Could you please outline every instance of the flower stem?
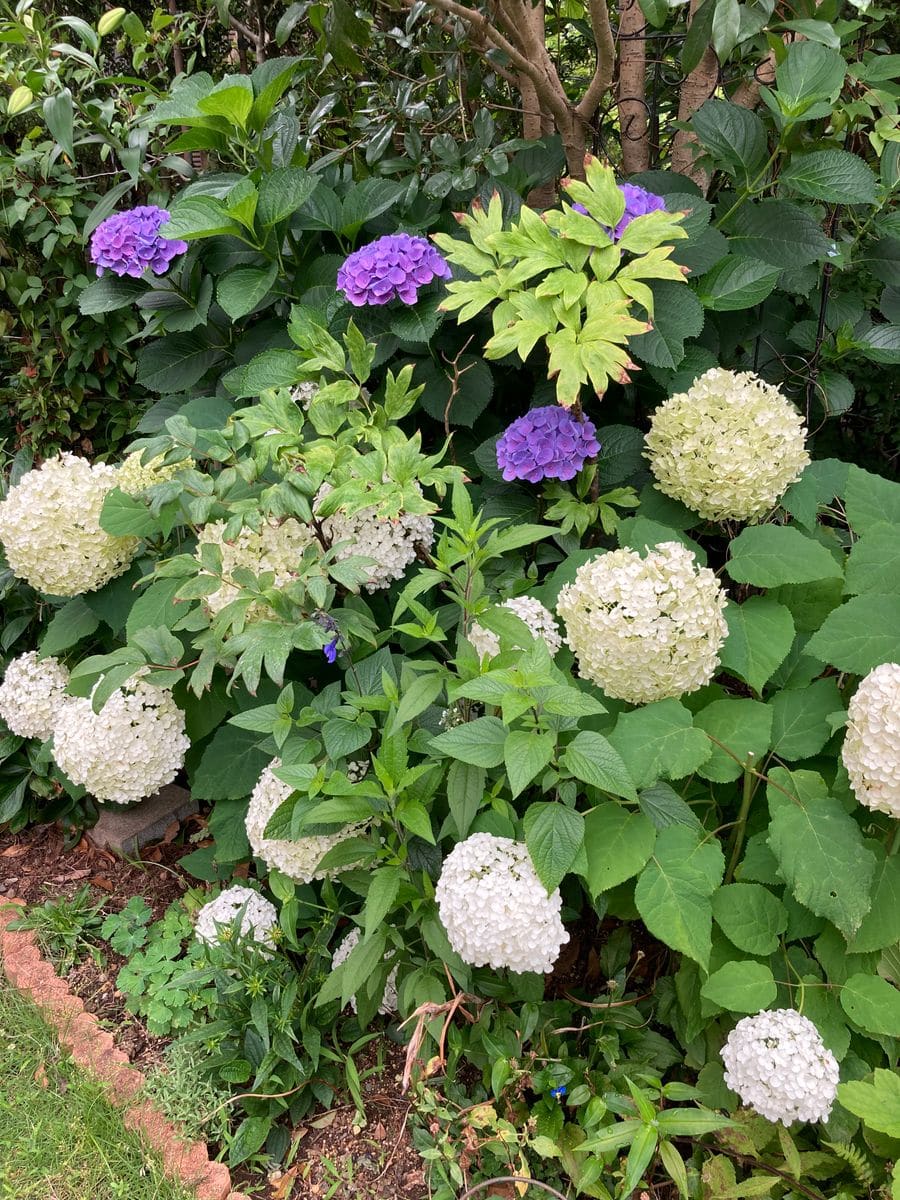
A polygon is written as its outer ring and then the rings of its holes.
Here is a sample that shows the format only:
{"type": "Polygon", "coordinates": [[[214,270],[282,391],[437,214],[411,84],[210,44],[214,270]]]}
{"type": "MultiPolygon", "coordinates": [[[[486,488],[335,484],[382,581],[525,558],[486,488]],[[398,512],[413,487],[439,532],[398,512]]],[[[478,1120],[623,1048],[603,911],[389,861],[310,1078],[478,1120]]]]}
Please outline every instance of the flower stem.
{"type": "Polygon", "coordinates": [[[747,822],[754,792],[754,774],[753,767],[755,756],[753,752],[749,751],[743,769],[743,784],[742,799],[737,821],[732,834],[730,855],[724,881],[727,885],[732,881],[743,848],[747,822]]]}
{"type": "Polygon", "coordinates": [[[898,821],[892,838],[889,845],[888,856],[892,856],[900,851],[900,821],[898,821]]]}

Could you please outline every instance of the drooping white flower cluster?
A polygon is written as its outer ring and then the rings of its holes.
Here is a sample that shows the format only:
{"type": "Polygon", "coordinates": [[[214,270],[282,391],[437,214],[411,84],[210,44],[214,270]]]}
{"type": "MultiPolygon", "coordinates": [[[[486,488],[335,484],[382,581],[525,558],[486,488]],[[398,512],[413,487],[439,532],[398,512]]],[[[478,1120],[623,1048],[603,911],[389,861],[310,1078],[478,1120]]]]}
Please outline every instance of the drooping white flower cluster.
{"type": "Polygon", "coordinates": [[[98,800],[122,804],[132,803],[151,795],[173,780],[183,765],[185,754],[190,744],[185,732],[185,718],[169,691],[144,682],[137,674],[112,694],[99,713],[94,713],[90,698],[70,698],[60,707],[53,729],[53,756],[60,769],[77,785],[82,786],[98,800]]]}
{"type": "MultiPolygon", "coordinates": [[[[533,596],[523,595],[504,601],[501,606],[510,610],[527,625],[535,638],[541,638],[546,644],[551,657],[557,653],[562,645],[559,627],[551,612],[533,596]]],[[[476,622],[472,626],[468,638],[481,658],[492,657],[500,652],[500,640],[497,634],[485,628],[476,622]]]]}
{"type": "Polygon", "coordinates": [[[609,697],[636,703],[646,703],[695,691],[710,681],[718,665],[718,652],[728,631],[722,614],[727,599],[712,570],[698,565],[693,552],[677,542],[664,542],[642,558],[638,552],[624,548],[600,555],[579,567],[574,581],[561,590],[556,609],[565,623],[568,644],[577,656],[580,675],[598,684],[609,697]]]}
{"type": "Polygon", "coordinates": [[[195,926],[195,936],[201,942],[208,945],[214,945],[233,940],[235,936],[250,937],[268,950],[275,946],[271,931],[277,924],[277,911],[271,902],[252,889],[236,885],[225,890],[202,907],[197,914],[195,926]],[[241,916],[239,929],[237,919],[239,912],[241,916]]]}
{"type": "Polygon", "coordinates": [[[117,469],[117,486],[123,491],[131,495],[135,495],[153,486],[172,479],[181,468],[180,464],[164,465],[164,455],[158,455],[145,464],[142,463],[142,452],[138,451],[127,456],[117,469]]]}
{"type": "Polygon", "coordinates": [[[70,676],[66,668],[54,657],[39,659],[36,651],[30,651],[14,659],[8,664],[0,691],[0,715],[10,730],[17,736],[45,740],[50,737],[60,708],[66,701],[65,691],[70,676]]]}
{"type": "MultiPolygon", "coordinates": [[[[280,523],[269,521],[263,523],[258,532],[244,526],[231,542],[224,539],[225,523],[220,521],[209,523],[200,530],[195,557],[200,560],[201,546],[207,544],[218,545],[221,555],[222,585],[214,592],[204,597],[203,602],[208,612],[214,615],[238,597],[241,588],[233,580],[234,570],[241,568],[251,571],[256,576],[269,572],[274,573],[274,588],[283,588],[298,576],[300,559],[313,536],[306,527],[294,518],[289,518],[280,523]]],[[[248,620],[264,618],[270,611],[265,604],[253,603],[246,614],[248,620]]]]}
{"type": "Polygon", "coordinates": [[[305,883],[332,876],[338,872],[331,870],[319,870],[319,864],[326,853],[341,842],[362,832],[366,826],[360,824],[348,826],[334,834],[310,835],[292,839],[266,838],[265,831],[267,824],[277,809],[291,794],[294,789],[274,776],[274,771],[280,767],[280,760],[276,758],[264,768],[253,790],[245,820],[245,826],[249,842],[255,856],[260,858],[271,868],[275,868],[296,882],[305,883]]]}
{"type": "Polygon", "coordinates": [[[806,430],[801,415],[777,388],[752,373],[713,368],[697,379],[688,391],[671,396],[656,409],[646,438],[647,456],[659,489],[707,519],[718,521],[729,519],[753,522],[770,510],[811,461],[805,447],[806,430]]]}
{"type": "Polygon", "coordinates": [[[884,812],[900,820],[900,664],[886,663],[875,667],[861,682],[849,704],[847,729],[841,756],[858,802],[871,809],[884,812]]]}
{"type": "Polygon", "coordinates": [[[829,1117],[839,1081],[839,1067],[834,1055],[826,1048],[816,1027],[809,1019],[792,1009],[777,1009],[742,1018],[730,1033],[720,1054],[726,1067],[724,1077],[726,1085],[739,1096],[742,1102],[770,1121],[789,1125],[794,1121],[825,1121],[829,1117]]]}
{"type": "MultiPolygon", "coordinates": [[[[377,1012],[384,1016],[388,1016],[399,1011],[399,1001],[396,983],[397,971],[396,967],[391,970],[386,981],[383,996],[377,1012]]],[[[345,961],[360,940],[360,931],[355,927],[345,937],[334,953],[332,961],[332,969],[337,968],[345,961]]],[[[358,1011],[356,996],[350,998],[350,1005],[354,1013],[358,1011]]]]}
{"type": "MultiPolygon", "coordinates": [[[[331,544],[339,547],[336,553],[338,561],[358,554],[375,561],[368,566],[369,576],[364,586],[370,592],[388,587],[394,581],[401,578],[410,564],[415,560],[417,545],[429,549],[434,539],[434,527],[432,519],[427,515],[415,513],[403,513],[396,518],[379,516],[376,507],[372,506],[350,514],[338,511],[322,521],[323,531],[331,544]]],[[[325,483],[316,497],[316,503],[333,489],[325,483]]]]}
{"type": "Polygon", "coordinates": [[[464,961],[474,966],[507,967],[516,972],[548,973],[569,937],[560,919],[561,897],[557,888],[549,897],[535,871],[525,844],[506,838],[479,832],[458,843],[444,861],[436,891],[437,908],[451,945],[464,961]]]}
{"type": "Polygon", "coordinates": [[[42,593],[60,596],[74,596],[97,590],[128,568],[140,543],[133,537],[112,537],[99,526],[100,513],[107,494],[118,485],[118,469],[102,463],[92,465],[85,459],[65,452],[25,474],[0,505],[0,537],[12,572],[42,593]]]}

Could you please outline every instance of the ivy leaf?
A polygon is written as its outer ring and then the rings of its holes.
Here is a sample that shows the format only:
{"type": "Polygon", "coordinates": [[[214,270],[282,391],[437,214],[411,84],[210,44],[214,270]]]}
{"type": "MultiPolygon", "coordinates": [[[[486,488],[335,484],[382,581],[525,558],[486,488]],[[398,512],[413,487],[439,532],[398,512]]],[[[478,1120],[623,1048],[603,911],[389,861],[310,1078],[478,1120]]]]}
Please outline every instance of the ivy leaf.
{"type": "Polygon", "coordinates": [[[701,987],[700,993],[703,998],[730,1012],[755,1013],[770,1006],[776,1000],[777,988],[771,969],[766,965],[755,961],[735,960],[725,964],[711,975],[701,987]]]}
{"type": "Polygon", "coordinates": [[[795,634],[793,619],[789,610],[768,596],[753,596],[740,605],[729,603],[724,614],[728,629],[728,636],[720,655],[721,666],[745,681],[759,696],[765,684],[784,660],[791,648],[795,634]]]}
{"type": "Polygon", "coordinates": [[[760,587],[775,587],[786,584],[797,584],[841,576],[841,567],[825,546],[791,526],[769,525],[747,526],[730,545],[727,571],[735,582],[751,584],[760,587]]]}
{"type": "Polygon", "coordinates": [[[659,832],[652,857],[638,879],[635,890],[635,904],[649,931],[672,948],[687,955],[708,970],[711,945],[712,910],[710,898],[720,882],[724,869],[724,856],[717,840],[700,841],[703,835],[680,825],[673,825],[659,832]]]}
{"type": "Polygon", "coordinates": [[[900,1026],[900,990],[878,975],[858,973],[850,977],[841,988],[840,999],[843,1009],[853,1022],[867,1033],[895,1037],[900,1026]]]}
{"type": "Polygon", "coordinates": [[[712,746],[702,729],[694,729],[691,712],[678,700],[666,699],[620,715],[609,741],[622,757],[637,788],[655,784],[660,778],[679,779],[695,772],[711,756],[712,746]]]}
{"type": "Polygon", "coordinates": [[[524,822],[526,844],[537,875],[549,893],[553,891],[572,867],[584,843],[585,823],[581,814],[560,802],[532,804],[525,813],[524,822]]]}
{"type": "Polygon", "coordinates": [[[642,812],[630,812],[618,803],[608,802],[597,806],[584,817],[584,840],[587,864],[584,875],[591,893],[594,897],[634,876],[646,865],[655,844],[656,831],[652,822],[642,812]]]}

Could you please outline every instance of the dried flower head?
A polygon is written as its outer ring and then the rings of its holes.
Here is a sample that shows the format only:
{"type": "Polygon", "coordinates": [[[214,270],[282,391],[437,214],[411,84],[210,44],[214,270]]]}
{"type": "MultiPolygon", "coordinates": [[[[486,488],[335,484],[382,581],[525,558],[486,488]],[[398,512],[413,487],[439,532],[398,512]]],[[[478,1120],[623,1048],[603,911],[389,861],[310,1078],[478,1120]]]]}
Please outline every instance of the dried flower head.
{"type": "MultiPolygon", "coordinates": [[[[522,595],[503,602],[501,606],[510,610],[527,625],[535,638],[542,638],[552,658],[562,646],[559,627],[551,612],[533,596],[522,595]]],[[[500,652],[500,640],[497,634],[485,628],[476,622],[472,626],[468,638],[481,658],[492,657],[500,652]]]]}
{"type": "Polygon", "coordinates": [[[383,236],[367,244],[348,256],[338,271],[337,286],[353,306],[383,305],[395,298],[408,305],[416,304],[418,297],[418,289],[437,278],[449,279],[452,273],[446,261],[427,239],[402,233],[383,236]]]}
{"type": "Polygon", "coordinates": [[[497,462],[505,480],[523,479],[534,484],[548,478],[567,480],[574,478],[586,461],[600,453],[594,424],[586,418],[580,421],[567,410],[556,404],[533,409],[510,424],[496,443],[497,462]]]}
{"type": "Polygon", "coordinates": [[[118,276],[141,277],[148,268],[159,276],[168,270],[173,258],[186,252],[188,248],[187,242],[176,239],[167,239],[160,234],[160,227],[170,219],[170,212],[153,205],[148,205],[113,214],[98,225],[91,236],[90,251],[91,260],[97,267],[98,277],[108,269],[118,276]]]}
{"type": "Polygon", "coordinates": [[[900,819],[900,664],[886,663],[876,667],[863,678],[849,704],[847,729],[841,756],[854,793],[862,805],[900,819]]]}
{"type": "Polygon", "coordinates": [[[8,664],[0,690],[0,715],[10,730],[19,737],[34,738],[44,741],[51,736],[55,720],[60,709],[67,699],[65,692],[70,677],[66,668],[54,657],[39,659],[37,651],[30,651],[14,659],[8,664]]]}

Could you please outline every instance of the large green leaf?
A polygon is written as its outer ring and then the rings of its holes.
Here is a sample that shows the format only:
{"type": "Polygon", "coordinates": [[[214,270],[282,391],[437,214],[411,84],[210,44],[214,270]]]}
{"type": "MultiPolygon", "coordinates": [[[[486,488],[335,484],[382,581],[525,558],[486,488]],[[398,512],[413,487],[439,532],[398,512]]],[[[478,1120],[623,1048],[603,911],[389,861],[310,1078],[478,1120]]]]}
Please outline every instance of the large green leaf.
{"type": "Polygon", "coordinates": [[[526,730],[513,730],[507,735],[504,747],[504,757],[511,793],[514,798],[520,794],[550,762],[556,746],[555,734],[549,733],[538,733],[526,730]]]}
{"type": "Polygon", "coordinates": [[[895,1071],[882,1068],[875,1068],[871,1081],[853,1080],[838,1085],[838,1100],[843,1107],[863,1120],[866,1126],[894,1138],[900,1138],[900,1075],[895,1071]]]}
{"type": "Polygon", "coordinates": [[[710,757],[712,747],[704,731],[694,728],[691,713],[677,699],[666,699],[620,715],[609,740],[622,757],[636,786],[640,788],[654,784],[661,778],[680,779],[694,772],[710,757]]]}
{"type": "Polygon", "coordinates": [[[191,240],[219,235],[240,235],[244,232],[239,224],[229,215],[225,206],[221,201],[212,196],[192,195],[178,201],[173,206],[169,220],[161,228],[161,235],[169,239],[191,240]]]}
{"type": "Polygon", "coordinates": [[[795,634],[793,619],[789,610],[770,597],[752,596],[740,605],[729,603],[724,613],[728,629],[728,637],[720,653],[721,666],[745,681],[758,695],[790,650],[795,634]]]}
{"type": "Polygon", "coordinates": [[[173,599],[183,581],[181,578],[167,578],[151,583],[144,591],[138,594],[128,614],[126,625],[126,635],[129,639],[142,628],[152,628],[165,627],[171,629],[186,613],[186,604],[176,605],[173,599]]]}
{"type": "Polygon", "coordinates": [[[583,845],[585,833],[584,819],[581,814],[559,802],[532,804],[525,813],[524,822],[526,844],[536,872],[548,892],[552,892],[572,867],[583,845]]]}
{"type": "Polygon", "coordinates": [[[643,813],[630,811],[617,803],[609,802],[597,806],[584,817],[584,842],[587,864],[585,875],[591,895],[596,896],[634,876],[645,866],[652,852],[656,838],[656,831],[652,823],[643,813]]]}
{"type": "Polygon", "coordinates": [[[757,700],[742,698],[727,698],[714,701],[694,715],[695,725],[707,733],[712,743],[712,752],[708,760],[698,768],[698,773],[705,778],[718,782],[726,782],[740,778],[742,772],[741,764],[750,761],[757,767],[770,747],[773,716],[771,707],[757,700]]]}
{"type": "Polygon", "coordinates": [[[845,591],[849,594],[871,593],[880,594],[900,593],[900,525],[883,525],[872,529],[853,544],[846,566],[845,591]]]}
{"type": "Polygon", "coordinates": [[[560,764],[577,779],[611,794],[636,801],[637,793],[628,769],[619,752],[612,746],[607,738],[598,733],[581,730],[566,748],[560,764]]]}
{"type": "Polygon", "coordinates": [[[777,987],[771,969],[766,965],[752,960],[748,961],[735,960],[725,964],[711,975],[701,987],[700,992],[703,998],[730,1012],[755,1013],[770,1006],[777,998],[777,987]]]}
{"type": "Polygon", "coordinates": [[[719,99],[710,99],[695,113],[691,121],[693,131],[717,163],[742,184],[752,181],[766,162],[767,144],[765,126],[758,116],[747,108],[719,99]]]}
{"type": "Polygon", "coordinates": [[[137,354],[138,367],[136,382],[152,391],[167,394],[174,394],[186,391],[198,383],[210,368],[222,359],[222,351],[211,346],[193,333],[180,333],[147,343],[137,354]]]}
{"type": "Polygon", "coordinates": [[[717,311],[734,311],[752,307],[762,301],[772,292],[782,271],[756,258],[730,255],[724,258],[701,278],[697,286],[698,297],[705,308],[717,311]]]}
{"type": "Polygon", "coordinates": [[[854,1023],[868,1033],[895,1037],[900,1029],[900,990],[880,976],[858,973],[849,978],[841,989],[840,998],[843,1009],[854,1023]]]}
{"type": "Polygon", "coordinates": [[[900,324],[886,323],[872,325],[859,336],[859,352],[873,362],[894,365],[900,364],[900,324]]]}
{"type": "Polygon", "coordinates": [[[772,750],[777,756],[790,762],[813,756],[821,751],[832,736],[833,730],[827,719],[844,708],[836,680],[829,677],[814,681],[807,687],[780,691],[771,700],[772,715],[772,750]]]}
{"type": "Polygon", "coordinates": [[[888,856],[879,844],[869,841],[868,846],[875,853],[877,861],[872,889],[872,905],[847,948],[851,954],[864,953],[883,949],[900,943],[900,856],[894,855],[888,856]]]}
{"type": "Polygon", "coordinates": [[[852,599],[829,613],[821,627],[807,643],[806,652],[843,671],[863,675],[882,663],[900,661],[900,596],[895,594],[887,595],[867,594],[852,599]]]}
{"type": "Polygon", "coordinates": [[[769,525],[747,526],[730,545],[727,572],[735,582],[751,584],[758,587],[775,587],[785,584],[797,584],[840,576],[841,566],[823,545],[790,526],[769,525]]]}
{"type": "Polygon", "coordinates": [[[856,155],[844,150],[832,149],[815,151],[805,154],[795,154],[781,173],[779,180],[781,185],[810,198],[831,203],[870,204],[875,202],[877,181],[870,167],[856,155]]]}
{"type": "Polygon", "coordinates": [[[856,535],[864,535],[878,525],[885,524],[900,526],[900,484],[865,470],[855,465],[850,465],[848,473],[845,496],[845,507],[848,521],[856,535]]]}
{"type": "Polygon", "coordinates": [[[217,300],[220,306],[232,320],[237,320],[254,310],[268,295],[277,275],[277,265],[272,263],[265,267],[251,266],[240,266],[228,272],[220,278],[217,288],[217,300]]]}
{"type": "Polygon", "coordinates": [[[794,268],[820,261],[825,257],[830,245],[814,215],[798,205],[785,200],[768,199],[756,202],[746,202],[737,211],[731,222],[730,248],[733,253],[744,257],[755,258],[781,269],[789,262],[794,268]]]}
{"type": "Polygon", "coordinates": [[[711,949],[712,911],[710,897],[720,883],[724,867],[724,858],[717,839],[703,840],[703,835],[680,825],[673,825],[659,832],[652,856],[638,879],[635,889],[635,904],[649,931],[673,949],[687,955],[707,970],[711,949]]]}
{"type": "Polygon", "coordinates": [[[847,69],[846,61],[838,52],[807,40],[794,42],[788,46],[786,55],[776,69],[776,81],[779,98],[788,109],[799,111],[805,102],[815,99],[835,100],[840,92],[847,69]]]}
{"type": "Polygon", "coordinates": [[[666,280],[652,282],[651,289],[654,295],[654,313],[651,331],[628,338],[629,349],[641,360],[656,367],[668,369],[677,367],[684,359],[684,339],[699,336],[705,323],[703,309],[693,292],[677,282],[666,280]]]}
{"type": "Polygon", "coordinates": [[[485,716],[451,729],[430,740],[430,748],[438,754],[448,756],[476,766],[488,768],[496,767],[502,762],[507,734],[506,726],[497,717],[485,716]]]}
{"type": "Polygon", "coordinates": [[[274,170],[264,175],[259,187],[259,199],[256,211],[256,220],[264,229],[273,226],[299,209],[312,195],[319,183],[318,177],[299,168],[283,167],[274,170]]]}
{"type": "Polygon", "coordinates": [[[762,956],[773,953],[779,945],[780,936],[788,926],[788,913],[781,901],[767,888],[755,883],[739,882],[720,887],[712,897],[712,910],[715,921],[733,944],[748,953],[762,956]]]}
{"type": "Polygon", "coordinates": [[[189,774],[192,794],[198,799],[213,800],[245,798],[251,793],[263,769],[271,757],[259,748],[261,735],[230,726],[221,726],[207,746],[198,764],[189,774]]]}
{"type": "Polygon", "coordinates": [[[77,642],[93,633],[99,624],[99,618],[87,604],[83,597],[77,596],[70,600],[55,613],[47,626],[40,643],[41,656],[55,655],[74,646],[77,642]]]}
{"type": "Polygon", "coordinates": [[[78,295],[78,310],[85,315],[98,315],[130,306],[148,290],[142,281],[126,277],[120,278],[108,273],[89,284],[78,295]]]}
{"type": "Polygon", "coordinates": [[[848,939],[856,933],[871,905],[871,889],[876,863],[875,855],[865,846],[859,825],[827,791],[821,777],[806,771],[790,773],[780,767],[768,773],[771,781],[767,790],[771,819],[769,828],[768,843],[778,862],[779,870],[795,899],[815,914],[830,920],[848,939]]]}

